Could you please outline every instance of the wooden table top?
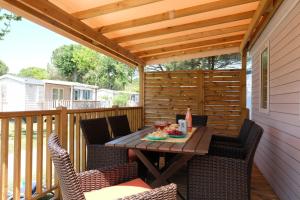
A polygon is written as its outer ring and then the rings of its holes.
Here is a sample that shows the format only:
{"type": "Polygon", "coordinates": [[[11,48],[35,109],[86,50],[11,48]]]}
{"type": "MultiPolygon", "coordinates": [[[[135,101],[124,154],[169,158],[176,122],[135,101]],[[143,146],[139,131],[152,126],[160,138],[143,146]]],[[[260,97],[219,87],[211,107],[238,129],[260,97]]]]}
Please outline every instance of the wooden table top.
{"type": "Polygon", "coordinates": [[[163,152],[176,153],[188,153],[202,155],[207,154],[208,152],[212,134],[214,133],[214,129],[207,127],[198,127],[188,141],[184,143],[175,143],[159,141],[148,141],[140,140],[143,138],[149,133],[153,132],[156,129],[152,128],[148,128],[119,138],[109,142],[104,145],[106,146],[111,146],[121,148],[126,148],[144,150],[163,152]]]}

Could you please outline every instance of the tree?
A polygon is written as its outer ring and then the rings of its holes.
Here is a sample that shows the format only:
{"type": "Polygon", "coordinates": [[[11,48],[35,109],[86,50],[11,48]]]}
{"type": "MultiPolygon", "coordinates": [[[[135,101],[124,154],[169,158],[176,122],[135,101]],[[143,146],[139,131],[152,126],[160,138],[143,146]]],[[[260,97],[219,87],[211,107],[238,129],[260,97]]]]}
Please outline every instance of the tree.
{"type": "Polygon", "coordinates": [[[108,57],[104,55],[100,55],[99,59],[99,63],[94,70],[90,70],[84,77],[84,82],[91,84],[97,85],[100,87],[110,89],[121,90],[125,88],[125,87],[128,83],[132,83],[134,74],[135,74],[135,69],[128,67],[128,66],[117,61],[112,58],[108,57]]]}
{"type": "Polygon", "coordinates": [[[29,68],[25,68],[21,69],[18,75],[24,77],[28,77],[43,80],[41,79],[46,79],[48,78],[48,74],[46,70],[42,68],[34,67],[27,67],[29,68]]]}
{"type": "Polygon", "coordinates": [[[81,82],[83,81],[83,76],[90,70],[94,70],[97,65],[99,65],[99,55],[98,53],[80,45],[77,45],[74,44],[70,45],[65,45],[54,50],[52,54],[51,61],[52,65],[56,68],[61,76],[70,81],[81,82]]]}
{"type": "Polygon", "coordinates": [[[126,106],[129,100],[129,95],[127,94],[120,94],[118,95],[113,98],[113,105],[124,106],[126,106]]]}
{"type": "Polygon", "coordinates": [[[136,70],[111,58],[92,50],[87,48],[80,45],[65,45],[54,50],[51,60],[51,64],[48,68],[49,72],[51,69],[51,74],[55,74],[56,68],[59,75],[67,80],[85,83],[99,86],[103,88],[120,90],[125,88],[125,85],[132,82],[134,78],[136,70]]]}
{"type": "Polygon", "coordinates": [[[3,40],[5,35],[10,32],[11,24],[12,21],[20,21],[21,19],[21,17],[19,16],[17,16],[12,13],[8,12],[3,9],[0,8],[0,40],[3,40]]]}
{"type": "Polygon", "coordinates": [[[147,71],[166,71],[183,70],[187,70],[202,69],[211,70],[229,68],[234,68],[234,66],[236,66],[241,63],[241,61],[240,54],[228,54],[226,55],[214,56],[203,58],[199,58],[182,61],[175,61],[170,63],[164,64],[160,64],[147,66],[147,71]]]}
{"type": "Polygon", "coordinates": [[[2,61],[0,59],[0,76],[1,76],[7,73],[9,70],[8,66],[2,61]]]}

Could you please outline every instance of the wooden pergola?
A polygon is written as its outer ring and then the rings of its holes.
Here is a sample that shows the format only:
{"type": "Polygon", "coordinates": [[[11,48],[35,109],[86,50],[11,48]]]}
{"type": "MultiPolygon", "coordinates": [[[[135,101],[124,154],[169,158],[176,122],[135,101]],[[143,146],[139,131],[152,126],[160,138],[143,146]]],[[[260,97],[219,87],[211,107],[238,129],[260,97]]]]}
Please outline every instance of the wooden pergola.
{"type": "Polygon", "coordinates": [[[83,1],[63,0],[0,0],[0,6],[14,12],[78,42],[130,65],[139,66],[144,66],[151,63],[164,63],[168,61],[240,52],[250,45],[254,43],[261,31],[266,25],[275,11],[283,0],[164,0],[87,0],[83,1]]]}
{"type": "Polygon", "coordinates": [[[43,26],[91,48],[114,58],[131,66],[138,67],[140,75],[140,106],[144,107],[145,114],[144,119],[147,124],[151,124],[155,119],[175,116],[174,113],[183,112],[183,108],[195,103],[194,109],[197,114],[207,114],[217,118],[212,125],[219,126],[220,129],[232,129],[234,135],[243,118],[247,117],[246,100],[246,56],[248,48],[252,46],[283,0],[137,0],[87,0],[83,1],[63,0],[0,0],[0,6],[29,19],[43,26]],[[163,80],[164,75],[153,75],[144,73],[144,67],[148,64],[156,64],[179,60],[234,53],[242,53],[242,70],[238,72],[225,72],[209,73],[187,72],[181,75],[177,73],[167,75],[169,80],[163,80]],[[192,97],[188,94],[181,98],[187,87],[191,88],[189,93],[198,93],[192,97]],[[171,85],[178,93],[176,97],[172,97],[174,91],[166,89],[171,85]],[[190,82],[189,78],[198,79],[197,84],[190,82]],[[166,100],[161,105],[156,103],[159,99],[166,100]],[[153,109],[149,105],[157,104],[157,108],[153,109]],[[214,106],[219,106],[222,110],[215,110],[214,106]],[[207,89],[208,86],[212,91],[202,92],[207,89]],[[165,114],[159,111],[165,108],[165,114]],[[158,82],[153,82],[151,75],[158,82]],[[174,75],[177,79],[171,80],[174,75]],[[166,98],[166,94],[171,96],[166,98]],[[208,96],[209,92],[213,94],[208,96]]]}
{"type": "MultiPolygon", "coordinates": [[[[46,162],[47,190],[43,191],[42,185],[43,179],[42,171],[43,167],[43,119],[47,119],[46,130],[49,135],[54,125],[56,130],[61,134],[63,145],[67,143],[69,133],[69,143],[71,158],[75,163],[76,170],[85,169],[85,151],[84,142],[80,146],[80,117],[110,116],[120,114],[128,114],[132,129],[136,130],[144,125],[145,109],[151,109],[147,100],[156,97],[168,99],[167,105],[174,102],[186,109],[180,102],[185,101],[194,103],[200,114],[209,112],[213,119],[227,119],[214,124],[224,130],[232,122],[238,123],[246,106],[246,72],[247,50],[252,47],[280,5],[284,0],[75,0],[0,0],[0,8],[4,8],[97,51],[112,57],[131,66],[138,67],[140,75],[140,87],[141,107],[114,109],[68,110],[64,109],[51,111],[21,112],[7,113],[2,114],[1,158],[2,163],[0,171],[0,199],[5,199],[8,188],[8,141],[9,119],[16,119],[14,154],[14,199],[18,199],[20,195],[21,120],[26,117],[26,186],[25,195],[26,199],[35,199],[59,187],[52,184],[52,168],[50,155],[46,153],[46,162]],[[144,73],[144,67],[148,64],[164,63],[172,61],[234,53],[242,53],[242,69],[237,71],[188,71],[174,72],[167,74],[158,74],[144,73]],[[37,196],[32,198],[32,150],[33,120],[36,116],[38,121],[38,132],[37,155],[38,159],[37,172],[37,196]],[[228,90],[236,94],[227,96],[228,90]],[[178,99],[172,98],[176,90],[178,99]],[[59,120],[53,122],[53,115],[59,120]],[[215,105],[218,100],[223,104],[215,105]],[[180,95],[187,91],[189,95],[180,95]],[[205,104],[211,100],[212,104],[205,104]],[[171,84],[174,88],[168,89],[171,84]],[[181,84],[182,79],[186,85],[181,84]],[[205,105],[208,109],[204,112],[205,105]],[[167,77],[167,82],[163,79],[167,77]]],[[[156,107],[153,113],[160,114],[160,105],[153,103],[156,107]]],[[[167,111],[171,107],[164,107],[167,111]]]]}

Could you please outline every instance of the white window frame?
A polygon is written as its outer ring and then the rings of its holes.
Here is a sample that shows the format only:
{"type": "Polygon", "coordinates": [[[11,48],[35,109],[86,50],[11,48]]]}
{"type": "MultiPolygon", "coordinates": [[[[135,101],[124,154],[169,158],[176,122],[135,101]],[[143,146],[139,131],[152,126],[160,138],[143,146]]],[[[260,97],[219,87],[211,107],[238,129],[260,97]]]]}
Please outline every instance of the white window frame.
{"type": "Polygon", "coordinates": [[[269,112],[270,93],[270,49],[269,40],[263,47],[259,54],[259,89],[259,112],[265,113],[268,114],[269,112]],[[267,47],[268,60],[267,69],[267,108],[263,108],[262,105],[262,54],[267,47]]]}
{"type": "Polygon", "coordinates": [[[64,88],[52,88],[52,100],[63,100],[64,98],[64,88]],[[53,96],[54,90],[57,90],[58,92],[58,99],[54,99],[53,96]],[[62,92],[62,99],[59,98],[60,94],[60,89],[62,92]]]}

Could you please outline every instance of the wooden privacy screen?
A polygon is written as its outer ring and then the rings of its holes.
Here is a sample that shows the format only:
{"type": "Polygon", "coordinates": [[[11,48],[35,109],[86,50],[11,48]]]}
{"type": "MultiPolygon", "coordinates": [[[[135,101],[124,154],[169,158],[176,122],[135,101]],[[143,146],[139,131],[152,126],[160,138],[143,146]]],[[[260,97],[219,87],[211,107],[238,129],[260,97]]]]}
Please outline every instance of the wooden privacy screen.
{"type": "Polygon", "coordinates": [[[152,125],[157,120],[170,120],[175,123],[175,114],[185,114],[187,107],[190,106],[193,114],[201,114],[208,115],[208,126],[212,126],[223,134],[232,135],[236,135],[245,116],[243,110],[244,110],[242,102],[245,102],[246,97],[242,95],[243,84],[246,80],[242,81],[242,70],[190,70],[188,71],[162,72],[153,72],[145,73],[144,91],[145,95],[145,100],[144,104],[145,110],[145,125],[152,125]]]}

